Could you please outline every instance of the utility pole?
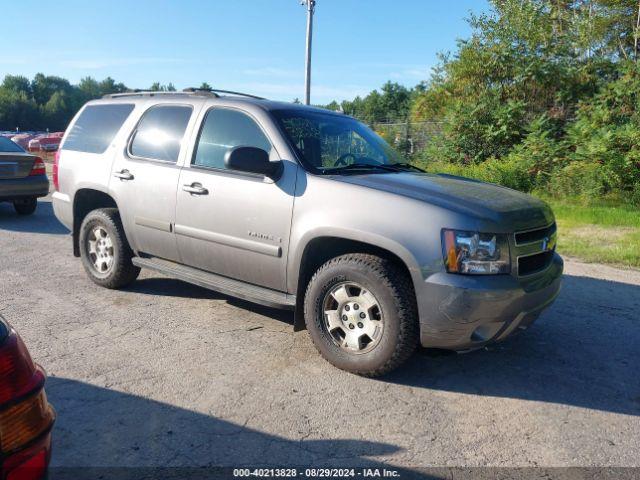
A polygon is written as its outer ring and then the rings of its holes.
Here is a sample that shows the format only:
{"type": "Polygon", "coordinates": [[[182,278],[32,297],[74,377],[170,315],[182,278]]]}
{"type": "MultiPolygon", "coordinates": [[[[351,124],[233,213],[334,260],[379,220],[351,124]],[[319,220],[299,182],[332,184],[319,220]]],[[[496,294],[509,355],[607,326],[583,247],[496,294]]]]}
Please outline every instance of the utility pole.
{"type": "Polygon", "coordinates": [[[313,24],[313,18],[316,2],[316,0],[302,0],[300,4],[306,6],[307,10],[307,22],[306,45],[305,83],[305,104],[310,106],[311,74],[311,58],[312,46],[313,24]]]}

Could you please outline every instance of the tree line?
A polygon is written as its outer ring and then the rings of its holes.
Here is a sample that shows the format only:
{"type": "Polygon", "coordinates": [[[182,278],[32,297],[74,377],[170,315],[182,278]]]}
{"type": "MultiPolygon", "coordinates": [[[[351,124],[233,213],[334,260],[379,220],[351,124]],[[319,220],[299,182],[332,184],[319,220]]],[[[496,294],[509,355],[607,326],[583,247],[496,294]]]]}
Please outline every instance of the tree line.
{"type": "MultiPolygon", "coordinates": [[[[31,130],[40,131],[63,131],[75,114],[87,101],[101,97],[107,94],[122,93],[130,90],[127,86],[109,77],[99,82],[91,77],[85,77],[76,85],[71,84],[68,80],[61,77],[37,73],[32,80],[20,75],[6,75],[0,87],[0,130],[13,131],[27,131],[31,130]]],[[[176,91],[172,83],[166,85],[156,82],[148,88],[153,91],[176,91]]],[[[201,88],[209,88],[208,84],[203,83],[201,88]]]]}

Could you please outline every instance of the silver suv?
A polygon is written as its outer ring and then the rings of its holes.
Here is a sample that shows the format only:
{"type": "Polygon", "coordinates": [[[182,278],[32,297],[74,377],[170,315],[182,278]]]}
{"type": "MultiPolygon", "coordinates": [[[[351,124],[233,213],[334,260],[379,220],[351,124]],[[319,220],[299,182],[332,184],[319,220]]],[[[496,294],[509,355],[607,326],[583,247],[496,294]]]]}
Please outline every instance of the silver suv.
{"type": "Polygon", "coordinates": [[[404,162],[379,136],[357,120],[334,112],[228,92],[193,90],[168,94],[145,92],[112,95],[86,104],[75,117],[65,135],[55,169],[56,189],[52,199],[57,218],[73,232],[73,248],[93,282],[108,288],[121,288],[134,281],[143,267],[229,295],[273,307],[295,309],[295,330],[307,328],[317,349],[333,366],[362,375],[377,376],[392,370],[408,358],[417,346],[469,351],[527,328],[559,293],[563,262],[555,252],[556,227],[551,209],[540,200],[507,188],[451,176],[427,174],[404,162]]]}

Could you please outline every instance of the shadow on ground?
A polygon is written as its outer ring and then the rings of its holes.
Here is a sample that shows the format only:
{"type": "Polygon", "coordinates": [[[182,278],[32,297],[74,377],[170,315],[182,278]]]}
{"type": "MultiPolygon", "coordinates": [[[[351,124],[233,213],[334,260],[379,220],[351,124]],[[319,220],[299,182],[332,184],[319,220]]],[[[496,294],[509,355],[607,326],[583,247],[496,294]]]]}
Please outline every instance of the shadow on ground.
{"type": "Polygon", "coordinates": [[[39,200],[35,214],[26,216],[18,215],[10,203],[0,203],[0,231],[5,230],[19,232],[45,234],[66,234],[70,232],[56,218],[54,214],[51,202],[39,200]]]}
{"type": "Polygon", "coordinates": [[[180,298],[186,298],[220,300],[224,300],[228,303],[235,306],[288,324],[293,325],[294,321],[294,315],[292,311],[272,308],[245,301],[175,279],[164,277],[145,277],[137,280],[125,289],[130,292],[153,296],[157,295],[180,298]]]}
{"type": "Polygon", "coordinates": [[[556,403],[636,416],[640,414],[640,286],[583,277],[565,276],[563,280],[563,290],[556,302],[531,329],[500,344],[466,354],[450,355],[435,355],[428,351],[423,351],[411,359],[406,366],[387,376],[383,381],[427,389],[556,403]]]}
{"type": "Polygon", "coordinates": [[[140,397],[64,378],[49,378],[46,387],[49,400],[56,408],[58,415],[53,435],[54,443],[53,467],[155,467],[246,466],[275,467],[315,465],[383,468],[382,464],[368,457],[388,455],[400,450],[392,445],[364,440],[342,440],[334,439],[312,440],[292,440],[255,430],[208,415],[198,413],[140,397]]]}
{"type": "MultiPolygon", "coordinates": [[[[631,415],[640,415],[640,376],[638,372],[640,359],[640,286],[589,278],[565,275],[561,294],[554,304],[531,329],[502,343],[471,353],[459,354],[421,350],[404,366],[379,380],[428,389],[556,403],[631,415]]],[[[293,312],[272,309],[230,298],[176,280],[156,278],[148,278],[135,283],[131,288],[132,292],[196,298],[224,298],[234,305],[293,325],[293,312]]]]}

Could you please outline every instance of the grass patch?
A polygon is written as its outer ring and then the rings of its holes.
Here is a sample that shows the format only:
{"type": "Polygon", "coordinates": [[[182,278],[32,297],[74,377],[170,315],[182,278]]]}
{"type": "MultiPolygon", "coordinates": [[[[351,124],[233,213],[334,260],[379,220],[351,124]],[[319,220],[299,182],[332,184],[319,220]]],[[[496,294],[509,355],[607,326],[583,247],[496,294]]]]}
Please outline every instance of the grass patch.
{"type": "Polygon", "coordinates": [[[640,210],[630,205],[615,205],[605,201],[588,206],[576,203],[569,200],[561,201],[545,198],[550,204],[556,216],[559,234],[558,247],[559,253],[580,258],[588,262],[608,263],[628,267],[640,267],[640,210]]]}

